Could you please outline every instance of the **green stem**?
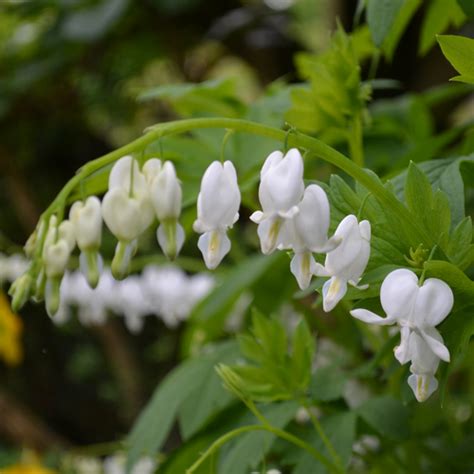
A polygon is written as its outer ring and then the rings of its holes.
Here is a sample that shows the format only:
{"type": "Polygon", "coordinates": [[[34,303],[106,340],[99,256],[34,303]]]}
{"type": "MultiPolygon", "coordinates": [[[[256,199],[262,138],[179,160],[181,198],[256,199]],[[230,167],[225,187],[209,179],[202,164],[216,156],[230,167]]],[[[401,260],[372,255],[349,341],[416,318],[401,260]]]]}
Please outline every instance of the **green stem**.
{"type": "Polygon", "coordinates": [[[42,218],[48,218],[52,213],[62,210],[66,204],[67,197],[79,184],[84,179],[100,169],[114,162],[124,155],[133,153],[166,136],[188,132],[196,129],[215,128],[225,128],[248,133],[265,137],[281,142],[287,137],[289,146],[308,149],[316,156],[332,164],[348,174],[369,190],[380,202],[384,206],[392,210],[407,227],[407,235],[411,244],[416,245],[423,243],[428,247],[432,247],[434,243],[432,238],[413,218],[405,206],[373,176],[367,173],[357,164],[336,150],[317,139],[301,133],[295,134],[288,134],[284,131],[276,128],[240,119],[220,118],[197,118],[163,123],[159,124],[148,130],[145,135],[126,145],[84,165],[68,182],[43,214],[42,218]]]}
{"type": "Polygon", "coordinates": [[[301,402],[303,406],[309,414],[311,421],[315,429],[322,441],[338,469],[338,472],[345,473],[344,469],[343,464],[338,454],[333,445],[326,434],[320,422],[311,409],[310,403],[304,398],[301,402]]]}
{"type": "Polygon", "coordinates": [[[323,456],[309,444],[297,437],[287,432],[266,424],[258,425],[248,425],[233,430],[223,435],[211,444],[211,445],[199,458],[191,467],[186,470],[186,474],[193,474],[202,464],[207,458],[213,454],[229,441],[238,436],[245,433],[255,431],[267,431],[303,449],[313,456],[315,459],[324,464],[333,472],[334,468],[331,462],[323,456]]]}
{"type": "Polygon", "coordinates": [[[360,115],[356,115],[353,120],[351,128],[349,134],[348,140],[350,155],[352,159],[355,163],[361,167],[365,166],[364,165],[363,138],[362,121],[360,115]]]}

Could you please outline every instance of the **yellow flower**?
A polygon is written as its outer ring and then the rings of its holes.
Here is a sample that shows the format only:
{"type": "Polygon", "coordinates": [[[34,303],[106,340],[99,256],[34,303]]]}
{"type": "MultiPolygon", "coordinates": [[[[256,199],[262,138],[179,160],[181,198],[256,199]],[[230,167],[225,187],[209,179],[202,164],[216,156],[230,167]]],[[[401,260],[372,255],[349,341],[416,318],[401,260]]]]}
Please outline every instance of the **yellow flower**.
{"type": "MultiPolygon", "coordinates": [[[[9,302],[4,293],[0,289],[0,359],[3,359],[7,365],[13,366],[17,365],[21,362],[23,354],[20,342],[20,338],[22,330],[22,323],[20,318],[12,312],[9,302]]],[[[0,470],[0,474],[4,474],[2,470],[0,470]]]]}
{"type": "Polygon", "coordinates": [[[0,468],[0,474],[56,474],[56,472],[36,464],[19,464],[5,468],[0,468]]]}

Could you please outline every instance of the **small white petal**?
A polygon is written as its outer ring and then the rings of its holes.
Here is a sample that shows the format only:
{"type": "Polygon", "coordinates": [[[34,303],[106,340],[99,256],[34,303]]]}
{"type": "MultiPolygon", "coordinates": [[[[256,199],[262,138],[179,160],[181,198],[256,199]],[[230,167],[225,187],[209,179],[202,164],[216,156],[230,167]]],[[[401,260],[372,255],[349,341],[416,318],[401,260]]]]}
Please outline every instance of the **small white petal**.
{"type": "Polygon", "coordinates": [[[388,317],[384,318],[370,311],[365,309],[360,308],[350,311],[350,314],[357,319],[366,323],[378,325],[390,325],[394,323],[397,319],[388,317]]]}
{"type": "Polygon", "coordinates": [[[322,291],[323,295],[323,308],[325,312],[331,311],[339,302],[344,296],[347,290],[347,282],[337,277],[333,277],[324,283],[322,291]]]}
{"type": "Polygon", "coordinates": [[[448,349],[444,344],[441,336],[437,330],[433,327],[426,327],[422,329],[421,328],[419,333],[420,335],[430,348],[437,357],[446,362],[450,362],[450,354],[448,349]]]}
{"type": "Polygon", "coordinates": [[[309,285],[312,277],[316,269],[316,263],[313,256],[310,252],[302,252],[300,253],[295,253],[291,261],[290,265],[290,269],[292,273],[295,277],[297,281],[299,286],[302,290],[306,289],[309,285]]]}
{"type": "Polygon", "coordinates": [[[218,266],[226,254],[230,251],[231,245],[230,240],[225,232],[216,230],[208,232],[201,235],[198,241],[198,246],[203,256],[207,268],[214,269],[218,266]]]}
{"type": "Polygon", "coordinates": [[[418,402],[424,402],[437,390],[438,386],[438,381],[433,375],[429,374],[423,374],[419,375],[413,374],[408,377],[408,383],[412,390],[418,402]]]}
{"type": "Polygon", "coordinates": [[[266,219],[258,224],[257,232],[260,240],[261,248],[262,253],[266,255],[271,253],[282,243],[281,238],[282,220],[278,217],[274,217],[272,218],[266,219]]]}
{"type": "MultiPolygon", "coordinates": [[[[185,235],[183,227],[178,223],[176,223],[175,243],[176,247],[176,255],[178,255],[181,250],[185,240],[185,235]]],[[[165,231],[165,227],[162,225],[160,225],[157,230],[157,239],[160,246],[163,252],[163,253],[167,254],[167,249],[169,248],[168,243],[168,238],[165,231]]]]}
{"type": "Polygon", "coordinates": [[[409,327],[403,326],[400,330],[400,335],[401,339],[399,345],[395,347],[394,352],[395,357],[402,365],[408,362],[412,357],[414,352],[413,347],[412,339],[414,335],[411,331],[409,327]]]}

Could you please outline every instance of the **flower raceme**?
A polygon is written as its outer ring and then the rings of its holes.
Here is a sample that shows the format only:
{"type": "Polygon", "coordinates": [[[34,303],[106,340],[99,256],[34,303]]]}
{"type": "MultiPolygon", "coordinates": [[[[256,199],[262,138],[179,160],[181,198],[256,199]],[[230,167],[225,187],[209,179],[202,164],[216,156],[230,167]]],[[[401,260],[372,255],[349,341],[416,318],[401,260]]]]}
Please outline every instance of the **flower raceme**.
{"type": "Polygon", "coordinates": [[[453,307],[454,299],[451,288],[444,281],[434,278],[429,278],[420,285],[416,274],[406,268],[392,271],[384,280],[381,287],[380,300],[387,317],[383,318],[365,309],[356,309],[351,312],[352,316],[367,323],[379,325],[386,325],[397,324],[400,328],[401,342],[395,349],[395,356],[402,365],[411,360],[409,384],[413,390],[418,401],[425,401],[437,387],[437,382],[434,375],[440,360],[450,362],[450,354],[441,336],[435,327],[445,319],[453,307]]]}
{"type": "Polygon", "coordinates": [[[286,220],[291,219],[299,212],[298,205],[302,199],[304,190],[303,173],[303,160],[299,150],[292,148],[285,155],[280,151],[275,151],[268,156],[262,168],[260,175],[259,198],[262,210],[254,212],[249,219],[258,224],[258,231],[262,253],[270,255],[277,247],[283,243],[282,238],[283,234],[282,227],[286,220]]]}
{"type": "Polygon", "coordinates": [[[216,268],[231,248],[231,243],[226,231],[238,220],[241,197],[234,165],[229,160],[222,163],[215,161],[207,169],[203,176],[197,202],[197,219],[194,223],[193,227],[195,231],[202,234],[199,239],[198,246],[203,256],[206,266],[210,269],[216,268]]]}

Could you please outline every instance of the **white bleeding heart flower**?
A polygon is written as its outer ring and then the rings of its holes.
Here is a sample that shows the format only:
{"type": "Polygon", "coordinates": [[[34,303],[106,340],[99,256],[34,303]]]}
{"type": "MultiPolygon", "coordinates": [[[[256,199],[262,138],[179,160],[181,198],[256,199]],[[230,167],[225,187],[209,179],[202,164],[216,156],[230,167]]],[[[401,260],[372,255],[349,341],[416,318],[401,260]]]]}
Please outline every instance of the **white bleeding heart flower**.
{"type": "Polygon", "coordinates": [[[303,195],[304,190],[303,173],[304,169],[303,162],[300,152],[296,149],[290,149],[284,157],[281,151],[275,151],[268,156],[262,168],[260,175],[259,198],[263,210],[254,212],[250,218],[253,222],[257,223],[262,253],[269,254],[282,244],[282,228],[285,220],[294,217],[298,212],[298,205],[303,195]]]}
{"type": "Polygon", "coordinates": [[[157,216],[160,221],[160,225],[157,232],[157,239],[164,253],[170,258],[175,258],[181,249],[184,242],[184,231],[182,226],[177,222],[181,212],[182,200],[182,192],[180,183],[177,177],[175,167],[170,161],[166,161],[162,166],[157,164],[159,160],[157,160],[147,167],[146,174],[152,180],[149,183],[150,196],[157,216]]]}
{"type": "Polygon", "coordinates": [[[145,163],[142,168],[142,172],[145,178],[145,180],[150,190],[150,188],[155,177],[158,175],[162,168],[162,163],[160,159],[156,158],[149,158],[145,163]]]}
{"type": "Polygon", "coordinates": [[[360,320],[371,324],[382,325],[398,324],[400,328],[401,341],[394,351],[396,359],[402,364],[411,361],[410,374],[408,382],[418,401],[425,401],[436,389],[438,384],[434,375],[441,360],[450,361],[449,351],[444,344],[442,337],[435,327],[443,321],[449,314],[454,304],[454,298],[451,288],[444,282],[436,278],[430,278],[424,281],[421,287],[415,273],[407,269],[399,269],[390,273],[383,281],[380,294],[381,304],[388,317],[383,318],[366,309],[358,309],[351,311],[352,315],[360,320]]]}
{"type": "Polygon", "coordinates": [[[198,247],[202,253],[206,266],[210,269],[216,268],[231,248],[230,240],[227,236],[227,230],[238,220],[241,197],[234,165],[229,160],[222,163],[214,161],[207,169],[203,176],[197,203],[197,218],[193,227],[196,232],[201,233],[198,243],[198,247]]]}
{"type": "Polygon", "coordinates": [[[94,196],[90,196],[85,202],[79,201],[75,202],[72,206],[69,215],[74,231],[78,246],[81,249],[80,262],[81,269],[86,277],[91,287],[95,288],[99,280],[102,267],[102,260],[98,252],[101,243],[102,227],[102,216],[100,200],[94,196]]]}
{"type": "Polygon", "coordinates": [[[335,231],[334,238],[340,241],[338,246],[327,254],[324,267],[318,264],[315,274],[319,276],[329,276],[331,277],[323,286],[322,292],[323,296],[323,308],[326,312],[331,311],[344,296],[347,290],[348,284],[360,289],[366,289],[368,285],[362,286],[357,285],[366,267],[370,256],[370,248],[371,228],[370,223],[366,220],[359,223],[355,215],[349,215],[342,220],[335,231]]]}
{"type": "Polygon", "coordinates": [[[381,304],[388,317],[383,318],[370,311],[363,309],[357,309],[350,312],[353,316],[365,322],[378,325],[398,324],[401,329],[401,341],[394,354],[401,364],[408,362],[412,355],[410,350],[409,339],[412,332],[416,332],[425,342],[439,359],[449,362],[450,358],[449,351],[443,343],[441,336],[435,327],[443,321],[451,311],[454,301],[452,290],[445,282],[436,278],[429,278],[419,287],[417,274],[407,269],[399,269],[390,273],[384,280],[381,287],[380,296],[381,304]]]}
{"type": "Polygon", "coordinates": [[[112,168],[109,178],[109,189],[102,200],[102,216],[107,226],[119,241],[117,245],[111,268],[114,277],[121,279],[126,276],[130,260],[136,248],[136,240],[150,225],[153,221],[154,217],[153,207],[150,199],[145,175],[140,172],[137,162],[130,156],[125,156],[117,161],[112,168]]]}
{"type": "Polygon", "coordinates": [[[326,194],[320,186],[314,184],[307,186],[302,200],[298,206],[299,212],[291,219],[286,222],[282,232],[282,247],[291,249],[295,252],[290,265],[291,271],[296,278],[301,290],[309,286],[312,276],[317,272],[318,266],[312,254],[329,252],[337,247],[342,240],[338,237],[328,238],[328,233],[330,221],[330,211],[329,202],[326,194]]]}

